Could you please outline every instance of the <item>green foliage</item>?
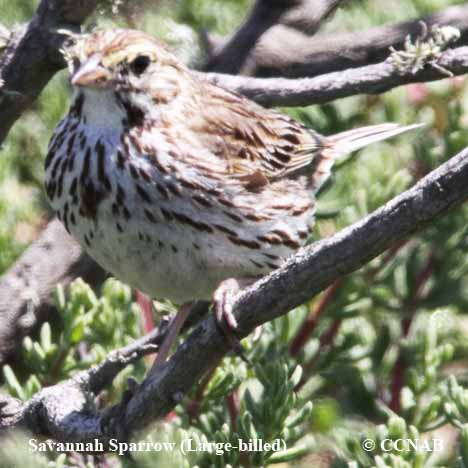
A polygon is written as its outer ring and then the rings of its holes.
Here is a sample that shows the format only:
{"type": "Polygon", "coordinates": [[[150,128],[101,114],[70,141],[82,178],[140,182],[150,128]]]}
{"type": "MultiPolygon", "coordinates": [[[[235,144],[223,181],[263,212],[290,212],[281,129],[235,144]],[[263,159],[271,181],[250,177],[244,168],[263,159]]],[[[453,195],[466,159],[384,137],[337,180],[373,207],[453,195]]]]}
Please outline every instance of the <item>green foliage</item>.
{"type": "MultiPolygon", "coordinates": [[[[141,334],[138,320],[139,308],[132,300],[130,288],[111,278],[102,285],[102,295],[98,298],[91,288],[80,279],[72,282],[67,296],[61,286],[57,287],[56,302],[60,317],[60,323],[43,323],[36,341],[27,335],[23,341],[21,361],[23,364],[16,373],[8,364],[3,367],[3,374],[8,391],[14,396],[24,400],[31,398],[42,387],[53,384],[69,377],[78,370],[87,368],[102,361],[111,350],[124,346],[141,334]]],[[[126,376],[132,373],[136,376],[141,375],[144,369],[142,363],[135,368],[124,371],[126,376]]]]}
{"type": "MultiPolygon", "coordinates": [[[[198,387],[189,396],[176,410],[176,414],[172,420],[172,428],[165,427],[163,433],[160,427],[149,435],[149,440],[161,443],[168,440],[168,433],[173,432],[171,440],[176,442],[176,448],[173,452],[159,455],[168,465],[181,455],[180,448],[184,441],[191,440],[190,447],[199,449],[190,454],[180,466],[220,467],[245,465],[255,467],[265,466],[297,459],[310,451],[314,444],[314,439],[307,433],[312,423],[313,405],[295,391],[302,378],[302,369],[286,356],[284,347],[288,342],[279,340],[277,332],[289,325],[290,319],[286,317],[266,326],[261,338],[253,347],[250,342],[245,343],[252,366],[247,366],[236,357],[227,357],[211,376],[201,395],[198,387]],[[261,450],[260,444],[273,444],[273,449],[261,450]]],[[[154,460],[154,454],[138,453],[138,466],[149,466],[154,460]]]]}

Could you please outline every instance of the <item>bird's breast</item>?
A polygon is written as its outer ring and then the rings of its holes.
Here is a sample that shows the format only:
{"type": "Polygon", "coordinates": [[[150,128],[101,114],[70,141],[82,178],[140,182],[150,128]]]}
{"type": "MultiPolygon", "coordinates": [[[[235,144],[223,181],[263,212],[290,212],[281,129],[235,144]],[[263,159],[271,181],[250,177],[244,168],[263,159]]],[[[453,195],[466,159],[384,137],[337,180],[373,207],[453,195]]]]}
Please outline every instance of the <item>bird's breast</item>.
{"type": "Polygon", "coordinates": [[[209,298],[220,281],[232,277],[258,277],[279,266],[283,260],[304,243],[308,224],[313,213],[303,199],[298,198],[298,214],[294,214],[294,200],[289,196],[291,213],[288,217],[283,204],[274,196],[268,217],[256,211],[257,205],[270,203],[267,199],[249,199],[247,195],[231,193],[221,182],[202,177],[192,168],[183,166],[164,137],[153,131],[148,138],[137,132],[109,132],[102,134],[79,119],[69,118],[60,123],[50,144],[46,162],[45,187],[52,206],[66,228],[98,263],[118,278],[155,297],[167,298],[179,302],[209,298]]]}

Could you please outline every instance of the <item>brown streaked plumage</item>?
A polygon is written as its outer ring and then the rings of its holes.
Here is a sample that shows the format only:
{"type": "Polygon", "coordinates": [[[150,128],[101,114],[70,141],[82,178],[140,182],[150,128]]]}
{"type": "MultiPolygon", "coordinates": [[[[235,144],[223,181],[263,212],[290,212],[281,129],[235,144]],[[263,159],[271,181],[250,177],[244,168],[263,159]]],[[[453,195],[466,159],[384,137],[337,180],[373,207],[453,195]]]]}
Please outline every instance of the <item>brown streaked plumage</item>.
{"type": "Polygon", "coordinates": [[[153,38],[138,31],[110,30],[79,37],[74,45],[66,50],[75,96],[68,114],[59,124],[51,140],[46,161],[46,191],[53,207],[64,224],[96,261],[116,276],[154,297],[164,297],[182,303],[214,297],[218,320],[226,318],[229,326],[234,327],[235,322],[229,310],[229,296],[241,278],[243,284],[271,271],[305,242],[314,217],[315,193],[328,177],[334,160],[339,156],[413,128],[389,124],[360,128],[329,137],[325,137],[275,110],[265,109],[245,98],[201,79],[182,64],[153,38]]]}

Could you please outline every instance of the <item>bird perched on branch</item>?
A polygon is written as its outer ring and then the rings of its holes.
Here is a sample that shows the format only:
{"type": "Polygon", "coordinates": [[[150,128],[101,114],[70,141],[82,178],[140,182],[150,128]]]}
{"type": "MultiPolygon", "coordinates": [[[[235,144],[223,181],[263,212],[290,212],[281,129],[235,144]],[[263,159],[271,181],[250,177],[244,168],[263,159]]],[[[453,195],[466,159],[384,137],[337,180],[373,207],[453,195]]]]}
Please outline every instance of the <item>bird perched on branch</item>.
{"type": "MultiPolygon", "coordinates": [[[[275,269],[305,243],[314,220],[315,193],[329,176],[334,161],[342,155],[417,127],[386,124],[360,128],[325,137],[275,110],[266,109],[239,95],[208,82],[188,69],[152,37],[134,30],[108,30],[80,36],[65,51],[74,90],[73,101],[68,114],[58,125],[51,139],[46,160],[45,188],[51,205],[66,228],[98,263],[118,278],[154,297],[169,299],[183,306],[173,322],[170,333],[172,341],[189,311],[188,303],[200,299],[213,299],[217,320],[229,337],[236,324],[230,305],[239,288],[275,269]]],[[[168,339],[158,362],[164,361],[170,343],[168,339]]]]}

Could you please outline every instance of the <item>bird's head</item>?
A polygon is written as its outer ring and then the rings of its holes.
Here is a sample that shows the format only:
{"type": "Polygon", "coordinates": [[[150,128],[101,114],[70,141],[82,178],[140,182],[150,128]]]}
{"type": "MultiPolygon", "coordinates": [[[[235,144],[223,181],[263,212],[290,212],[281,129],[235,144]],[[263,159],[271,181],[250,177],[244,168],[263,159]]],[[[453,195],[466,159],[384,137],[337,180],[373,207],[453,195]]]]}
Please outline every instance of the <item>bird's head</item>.
{"type": "Polygon", "coordinates": [[[63,51],[68,64],[71,84],[79,91],[102,102],[102,95],[112,96],[145,112],[147,107],[171,103],[186,89],[191,80],[191,73],[181,62],[154,38],[140,31],[119,29],[101,30],[88,34],[76,36],[63,51]]]}

